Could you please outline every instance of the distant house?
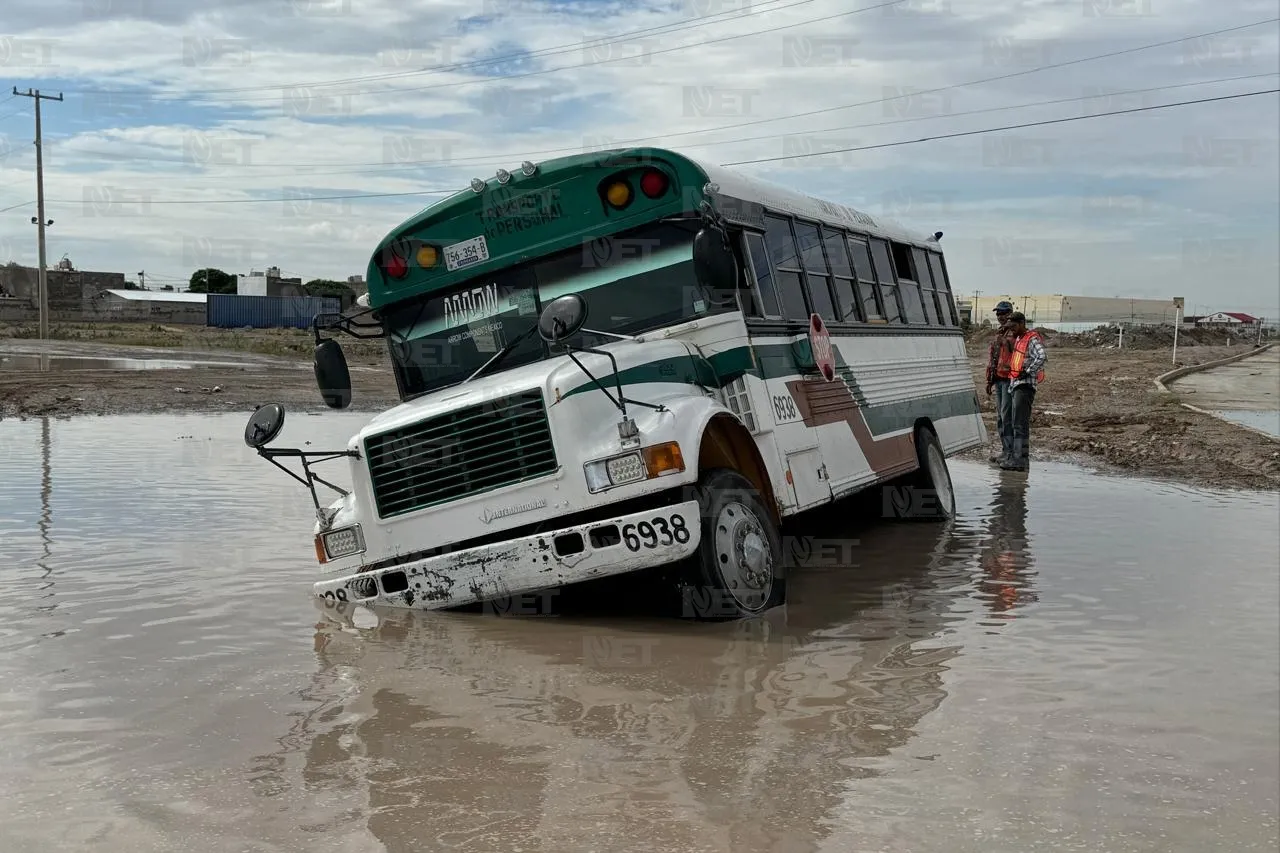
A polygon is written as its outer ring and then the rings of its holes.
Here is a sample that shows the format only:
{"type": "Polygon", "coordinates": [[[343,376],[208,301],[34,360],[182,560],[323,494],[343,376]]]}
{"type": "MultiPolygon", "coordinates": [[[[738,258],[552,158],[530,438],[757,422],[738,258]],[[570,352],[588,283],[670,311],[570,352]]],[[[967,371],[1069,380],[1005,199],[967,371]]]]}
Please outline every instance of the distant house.
{"type": "Polygon", "coordinates": [[[1259,323],[1259,319],[1250,315],[1239,312],[1219,312],[1198,318],[1197,326],[1220,326],[1224,327],[1241,326],[1255,326],[1259,323]]]}

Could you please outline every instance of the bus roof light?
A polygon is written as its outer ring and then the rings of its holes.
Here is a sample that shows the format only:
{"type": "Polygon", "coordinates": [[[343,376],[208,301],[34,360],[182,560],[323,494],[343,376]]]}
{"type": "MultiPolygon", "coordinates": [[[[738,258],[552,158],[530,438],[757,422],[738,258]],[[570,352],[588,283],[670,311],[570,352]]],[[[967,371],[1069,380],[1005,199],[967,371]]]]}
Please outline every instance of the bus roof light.
{"type": "Polygon", "coordinates": [[[497,171],[496,176],[499,183],[504,185],[510,181],[511,175],[507,170],[500,168],[497,171]]]}
{"type": "Polygon", "coordinates": [[[624,209],[632,200],[633,193],[630,184],[624,180],[616,180],[608,186],[606,193],[606,197],[609,204],[617,209],[624,209]]]}
{"type": "Polygon", "coordinates": [[[483,192],[486,186],[486,182],[479,178],[473,178],[470,183],[471,189],[478,194],[483,192]]]}
{"type": "Polygon", "coordinates": [[[658,198],[666,193],[669,183],[666,174],[656,169],[649,169],[643,175],[640,182],[641,191],[649,198],[654,199],[658,198]]]}
{"type": "Polygon", "coordinates": [[[529,177],[534,175],[537,170],[536,165],[530,161],[524,161],[521,166],[521,171],[524,176],[529,177]]]}

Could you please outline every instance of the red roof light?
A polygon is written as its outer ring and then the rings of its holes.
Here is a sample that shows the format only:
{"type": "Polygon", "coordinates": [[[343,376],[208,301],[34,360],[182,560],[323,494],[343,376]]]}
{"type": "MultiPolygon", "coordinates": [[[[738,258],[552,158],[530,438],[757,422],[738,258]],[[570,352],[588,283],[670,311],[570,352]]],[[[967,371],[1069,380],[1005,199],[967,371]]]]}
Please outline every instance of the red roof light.
{"type": "Polygon", "coordinates": [[[668,177],[660,171],[653,169],[645,171],[640,181],[640,189],[648,198],[655,199],[661,197],[668,190],[668,177]]]}

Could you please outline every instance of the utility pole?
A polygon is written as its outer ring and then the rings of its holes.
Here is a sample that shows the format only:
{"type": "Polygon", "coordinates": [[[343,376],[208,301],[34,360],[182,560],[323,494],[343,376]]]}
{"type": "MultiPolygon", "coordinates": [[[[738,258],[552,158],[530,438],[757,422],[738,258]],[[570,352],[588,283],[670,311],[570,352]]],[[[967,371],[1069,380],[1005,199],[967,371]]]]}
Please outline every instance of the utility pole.
{"type": "Polygon", "coordinates": [[[44,201],[41,118],[40,103],[41,99],[62,101],[63,97],[61,93],[56,97],[41,94],[38,89],[30,89],[25,93],[20,93],[15,85],[12,95],[31,97],[35,103],[35,141],[37,164],[37,194],[38,258],[39,332],[41,341],[48,338],[48,306],[45,231],[46,223],[44,201]]]}

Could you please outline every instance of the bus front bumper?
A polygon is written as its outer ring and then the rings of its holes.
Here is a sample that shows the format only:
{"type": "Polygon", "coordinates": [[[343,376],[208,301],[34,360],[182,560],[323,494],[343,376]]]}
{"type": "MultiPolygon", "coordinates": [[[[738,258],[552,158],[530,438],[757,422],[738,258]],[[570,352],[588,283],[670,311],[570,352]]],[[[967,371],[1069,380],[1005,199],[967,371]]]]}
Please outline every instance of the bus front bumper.
{"type": "Polygon", "coordinates": [[[353,603],[425,610],[442,609],[496,599],[669,564],[695,554],[700,542],[700,513],[698,501],[688,501],[661,508],[445,554],[385,568],[320,581],[313,585],[314,596],[328,603],[353,603]]]}

